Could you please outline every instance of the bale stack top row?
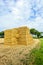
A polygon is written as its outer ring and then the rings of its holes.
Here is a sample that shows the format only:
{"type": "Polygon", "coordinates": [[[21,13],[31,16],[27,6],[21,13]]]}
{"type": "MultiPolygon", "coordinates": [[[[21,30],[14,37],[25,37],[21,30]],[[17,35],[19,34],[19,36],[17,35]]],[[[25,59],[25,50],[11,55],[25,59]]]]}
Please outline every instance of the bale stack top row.
{"type": "Polygon", "coordinates": [[[4,35],[4,44],[7,45],[29,45],[34,43],[34,41],[30,33],[30,32],[29,28],[25,27],[18,27],[20,28],[8,29],[10,30],[5,30],[4,35]]]}

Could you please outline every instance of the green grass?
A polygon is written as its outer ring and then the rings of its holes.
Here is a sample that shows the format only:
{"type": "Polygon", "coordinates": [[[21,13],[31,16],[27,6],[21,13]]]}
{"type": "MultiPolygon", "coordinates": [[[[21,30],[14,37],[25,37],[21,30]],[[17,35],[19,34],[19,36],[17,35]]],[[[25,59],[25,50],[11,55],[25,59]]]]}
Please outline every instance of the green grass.
{"type": "Polygon", "coordinates": [[[43,65],[43,38],[40,39],[41,47],[39,50],[34,49],[32,52],[32,56],[33,54],[35,58],[33,64],[34,65],[43,65]]]}
{"type": "Polygon", "coordinates": [[[43,38],[40,38],[41,44],[41,48],[43,48],[43,38]]]}

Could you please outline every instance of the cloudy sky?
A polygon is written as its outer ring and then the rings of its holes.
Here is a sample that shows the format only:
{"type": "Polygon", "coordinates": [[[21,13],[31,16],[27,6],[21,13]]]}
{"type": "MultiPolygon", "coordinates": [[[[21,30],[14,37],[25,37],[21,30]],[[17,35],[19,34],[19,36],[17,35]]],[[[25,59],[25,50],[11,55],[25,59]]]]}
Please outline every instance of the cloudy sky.
{"type": "Polygon", "coordinates": [[[35,28],[39,30],[39,31],[43,31],[43,0],[0,0],[0,31],[7,29],[8,29],[21,26],[27,26],[31,28],[35,28]]]}

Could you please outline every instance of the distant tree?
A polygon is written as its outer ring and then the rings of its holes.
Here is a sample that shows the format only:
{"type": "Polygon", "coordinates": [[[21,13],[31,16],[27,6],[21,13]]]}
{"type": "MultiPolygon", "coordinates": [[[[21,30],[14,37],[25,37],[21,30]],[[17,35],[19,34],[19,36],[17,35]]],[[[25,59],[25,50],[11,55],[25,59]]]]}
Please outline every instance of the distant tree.
{"type": "Polygon", "coordinates": [[[30,28],[30,33],[37,36],[38,39],[41,35],[41,33],[35,29],[33,27],[31,30],[30,28]]]}
{"type": "Polygon", "coordinates": [[[41,35],[41,33],[37,31],[36,34],[39,39],[41,35]]]}
{"type": "Polygon", "coordinates": [[[41,34],[40,38],[43,38],[43,32],[40,32],[41,34]]]}
{"type": "Polygon", "coordinates": [[[30,33],[36,35],[36,31],[33,27],[31,30],[30,28],[30,33]]]}
{"type": "Polygon", "coordinates": [[[4,36],[4,31],[0,32],[0,37],[3,38],[4,36]]]}

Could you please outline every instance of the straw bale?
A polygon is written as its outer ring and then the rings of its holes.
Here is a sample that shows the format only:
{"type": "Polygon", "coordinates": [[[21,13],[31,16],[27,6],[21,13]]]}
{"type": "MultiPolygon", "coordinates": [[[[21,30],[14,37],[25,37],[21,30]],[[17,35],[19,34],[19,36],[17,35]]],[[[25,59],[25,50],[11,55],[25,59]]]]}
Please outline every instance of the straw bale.
{"type": "Polygon", "coordinates": [[[27,32],[26,34],[27,44],[30,45],[34,43],[34,41],[32,35],[27,32]]]}
{"type": "Polygon", "coordinates": [[[12,38],[12,44],[17,45],[18,42],[16,38],[12,38]]]}
{"type": "Polygon", "coordinates": [[[4,37],[5,43],[5,44],[9,44],[14,45],[18,44],[21,45],[26,45],[33,44],[34,41],[31,35],[30,36],[30,32],[29,28],[25,27],[19,27],[21,28],[16,28],[9,30],[7,30],[3,33],[5,33],[5,39],[4,37]]]}
{"type": "Polygon", "coordinates": [[[18,38],[19,37],[18,30],[19,29],[16,28],[12,29],[12,37],[14,37],[18,38]]]}
{"type": "Polygon", "coordinates": [[[18,29],[19,31],[19,40],[18,44],[25,44],[23,45],[31,44],[32,43],[33,45],[33,39],[31,35],[30,34],[30,30],[26,27],[22,27],[18,29]]]}
{"type": "Polygon", "coordinates": [[[5,30],[4,35],[4,44],[6,44],[10,45],[12,43],[11,38],[11,36],[12,30],[8,29],[10,30],[5,30]]]}

